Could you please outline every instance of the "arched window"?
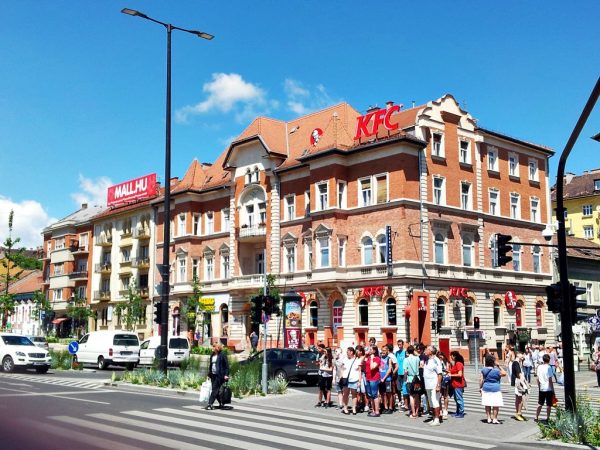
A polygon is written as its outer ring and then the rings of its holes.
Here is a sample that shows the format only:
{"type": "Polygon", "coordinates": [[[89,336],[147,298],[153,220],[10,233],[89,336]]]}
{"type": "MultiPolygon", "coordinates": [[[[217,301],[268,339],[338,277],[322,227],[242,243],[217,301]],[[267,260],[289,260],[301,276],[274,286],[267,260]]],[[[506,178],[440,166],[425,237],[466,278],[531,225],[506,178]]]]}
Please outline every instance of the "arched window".
{"type": "Polygon", "coordinates": [[[342,320],[343,308],[342,301],[338,299],[339,300],[335,300],[332,306],[332,326],[334,335],[337,335],[337,328],[342,325],[342,320]]]}
{"type": "Polygon", "coordinates": [[[318,325],[318,305],[316,301],[312,301],[309,305],[309,326],[312,327],[317,327],[318,325]]]}
{"type": "Polygon", "coordinates": [[[522,301],[518,301],[517,304],[515,312],[516,324],[517,327],[523,327],[524,325],[524,305],[522,301]]]}
{"type": "Polygon", "coordinates": [[[362,239],[362,255],[363,265],[369,265],[373,263],[373,242],[371,238],[367,236],[362,239]]]}
{"type": "Polygon", "coordinates": [[[360,326],[368,326],[368,303],[366,299],[361,299],[358,303],[359,327],[360,326]]]}
{"type": "Polygon", "coordinates": [[[536,326],[541,328],[544,324],[544,306],[542,302],[538,301],[536,304],[535,317],[536,315],[536,326]]]}
{"type": "Polygon", "coordinates": [[[444,299],[442,298],[438,298],[437,303],[437,326],[438,330],[442,327],[446,327],[446,303],[444,299]]]}
{"type": "Polygon", "coordinates": [[[229,317],[228,306],[224,304],[220,307],[221,324],[223,325],[227,324],[229,320],[229,317]]]}
{"type": "Polygon", "coordinates": [[[388,326],[395,326],[397,325],[397,321],[396,300],[393,298],[388,298],[386,301],[386,314],[387,322],[388,326]]]}
{"type": "Polygon", "coordinates": [[[496,301],[495,299],[493,306],[494,322],[494,326],[498,326],[496,327],[502,326],[503,321],[502,312],[502,304],[501,300],[497,299],[496,301]]]}
{"type": "Polygon", "coordinates": [[[536,274],[541,272],[541,250],[539,245],[534,245],[532,250],[533,266],[533,270],[536,274]]]}
{"type": "Polygon", "coordinates": [[[473,266],[473,243],[471,237],[465,235],[462,239],[462,247],[463,265],[469,267],[473,266]]]}
{"type": "Polygon", "coordinates": [[[377,263],[380,264],[385,264],[387,261],[387,240],[385,235],[381,235],[377,237],[377,263]]]}
{"type": "Polygon", "coordinates": [[[445,255],[445,240],[444,236],[440,233],[436,233],[434,239],[434,247],[435,263],[440,264],[445,264],[446,260],[445,255]]]}
{"type": "Polygon", "coordinates": [[[465,325],[468,326],[473,326],[473,304],[471,300],[470,299],[466,299],[464,300],[465,308],[465,325]]]}

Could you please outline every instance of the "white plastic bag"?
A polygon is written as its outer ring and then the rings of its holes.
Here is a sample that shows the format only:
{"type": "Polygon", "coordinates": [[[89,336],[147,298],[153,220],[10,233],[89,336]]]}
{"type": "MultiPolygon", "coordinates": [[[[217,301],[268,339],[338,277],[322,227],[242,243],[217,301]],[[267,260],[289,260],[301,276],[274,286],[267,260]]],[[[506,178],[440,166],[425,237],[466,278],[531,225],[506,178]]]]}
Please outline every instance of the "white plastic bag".
{"type": "Polygon", "coordinates": [[[200,390],[199,399],[199,401],[204,403],[208,402],[211,394],[211,390],[212,386],[211,382],[207,379],[206,381],[202,383],[200,390]]]}

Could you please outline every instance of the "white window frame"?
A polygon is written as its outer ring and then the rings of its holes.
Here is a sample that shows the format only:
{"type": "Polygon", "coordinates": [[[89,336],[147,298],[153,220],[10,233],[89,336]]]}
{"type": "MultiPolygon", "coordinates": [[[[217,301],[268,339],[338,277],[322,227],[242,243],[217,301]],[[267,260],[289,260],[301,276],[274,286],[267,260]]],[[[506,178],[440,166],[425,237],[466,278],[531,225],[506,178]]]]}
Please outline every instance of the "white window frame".
{"type": "Polygon", "coordinates": [[[346,181],[338,181],[337,184],[337,199],[338,203],[337,204],[338,208],[342,209],[346,209],[347,207],[347,185],[346,181]]]}
{"type": "Polygon", "coordinates": [[[434,157],[445,158],[444,133],[439,131],[433,131],[431,139],[431,155],[434,157]],[[440,136],[439,145],[436,150],[435,136],[440,136]]]}
{"type": "Polygon", "coordinates": [[[214,262],[214,254],[210,253],[205,253],[204,256],[204,280],[207,281],[211,281],[215,279],[214,262]]]}
{"type": "Polygon", "coordinates": [[[295,207],[295,197],[294,193],[289,195],[284,196],[284,204],[285,202],[284,209],[284,219],[287,220],[294,220],[296,216],[295,207]]]}
{"type": "Polygon", "coordinates": [[[495,188],[489,188],[488,193],[488,213],[495,216],[501,216],[500,203],[500,191],[495,188]],[[492,201],[492,194],[496,195],[495,196],[495,202],[492,201]]]}
{"type": "Polygon", "coordinates": [[[226,232],[230,231],[230,210],[229,208],[225,208],[221,210],[221,231],[226,232]]]}
{"type": "Polygon", "coordinates": [[[345,267],[346,265],[346,249],[347,239],[345,238],[338,238],[338,266],[341,267],[345,267]]]}
{"type": "Polygon", "coordinates": [[[318,261],[318,268],[326,268],[331,267],[331,241],[329,236],[321,236],[316,239],[317,243],[319,256],[318,261]],[[324,262],[324,257],[327,259],[324,262]],[[325,243],[327,245],[322,245],[325,243]]]}
{"type": "Polygon", "coordinates": [[[469,140],[461,138],[459,140],[459,163],[464,164],[470,165],[472,164],[471,153],[471,146],[469,140]],[[462,147],[465,143],[466,145],[466,149],[462,147]]]}
{"type": "Polygon", "coordinates": [[[209,211],[205,213],[205,219],[206,223],[205,234],[208,235],[213,234],[215,230],[214,225],[214,212],[210,211],[209,211]]]}
{"type": "Polygon", "coordinates": [[[516,272],[520,272],[523,270],[522,265],[523,248],[520,242],[513,242],[513,244],[512,249],[513,247],[512,255],[513,259],[512,262],[513,266],[513,270],[516,272]]]}
{"type": "Polygon", "coordinates": [[[83,248],[86,250],[88,250],[89,240],[89,235],[86,231],[86,233],[83,233],[79,234],[79,240],[78,244],[79,248],[83,248]]]}
{"type": "Polygon", "coordinates": [[[304,217],[308,217],[310,215],[311,211],[311,206],[310,202],[311,198],[310,194],[310,190],[306,190],[304,194],[304,217]]]}
{"type": "Polygon", "coordinates": [[[315,183],[315,187],[318,197],[317,206],[317,210],[322,211],[328,209],[329,201],[329,184],[327,181],[315,183]]]}
{"type": "Polygon", "coordinates": [[[514,219],[520,219],[521,217],[520,196],[520,194],[516,193],[510,193],[510,217],[514,219]],[[516,199],[516,204],[512,201],[516,199]]]}
{"type": "Polygon", "coordinates": [[[530,221],[537,223],[540,223],[541,216],[540,211],[540,202],[539,198],[535,197],[530,197],[530,221]]]}
{"type": "Polygon", "coordinates": [[[497,148],[493,147],[489,148],[488,147],[487,158],[487,170],[489,171],[498,172],[498,152],[497,148]]]}
{"type": "Polygon", "coordinates": [[[508,170],[509,176],[516,178],[519,178],[519,158],[518,154],[511,152],[508,155],[508,170]],[[513,168],[511,163],[511,159],[514,159],[515,163],[513,168]]]}
{"type": "Polygon", "coordinates": [[[201,235],[201,216],[198,214],[193,214],[193,223],[192,234],[197,236],[201,235]]]}
{"type": "Polygon", "coordinates": [[[221,278],[225,279],[229,278],[230,264],[230,257],[229,253],[222,253],[221,256],[221,278]]]}
{"type": "Polygon", "coordinates": [[[435,174],[432,181],[433,185],[433,195],[432,199],[434,204],[439,205],[446,205],[446,188],[445,177],[440,176],[435,174]],[[437,180],[441,180],[441,185],[438,189],[435,185],[437,180]],[[439,202],[437,201],[436,196],[437,191],[439,194],[439,202]]]}
{"type": "Polygon", "coordinates": [[[62,301],[63,299],[62,295],[63,291],[62,287],[57,289],[54,289],[53,298],[54,301],[62,301]]]}
{"type": "Polygon", "coordinates": [[[200,279],[198,271],[199,265],[199,261],[197,258],[193,258],[195,259],[192,259],[192,280],[195,278],[199,280],[200,279]]]}
{"type": "Polygon", "coordinates": [[[473,209],[472,183],[465,181],[461,181],[460,186],[460,208],[464,210],[469,210],[469,211],[473,209]],[[463,195],[463,187],[468,185],[468,191],[466,195],[466,201],[463,195]]]}
{"type": "Polygon", "coordinates": [[[474,245],[474,236],[469,233],[464,233],[461,237],[461,251],[462,265],[466,267],[474,267],[475,265],[474,256],[475,258],[474,245]],[[465,256],[465,251],[469,251],[469,258],[470,260],[468,265],[465,256]],[[466,245],[465,241],[467,238],[470,243],[466,245]]]}
{"type": "Polygon", "coordinates": [[[593,284],[589,282],[586,282],[586,299],[588,302],[588,304],[593,303],[594,303],[593,294],[593,284]]]}
{"type": "Polygon", "coordinates": [[[65,247],[65,239],[64,237],[60,237],[60,238],[55,239],[55,243],[54,250],[58,250],[66,248],[65,247]]]}
{"type": "Polygon", "coordinates": [[[296,245],[286,245],[285,247],[284,273],[292,273],[296,272],[296,245]]]}
{"type": "Polygon", "coordinates": [[[178,225],[179,223],[178,232],[178,236],[185,236],[186,232],[186,215],[185,213],[182,213],[178,214],[178,225]]]}
{"type": "Polygon", "coordinates": [[[594,226],[592,225],[587,225],[583,226],[583,231],[584,239],[593,239],[594,237],[594,226]]]}
{"type": "Polygon", "coordinates": [[[187,258],[185,257],[179,257],[178,259],[177,274],[177,279],[179,283],[182,283],[187,281],[187,258]]]}
{"type": "Polygon", "coordinates": [[[367,177],[362,177],[358,179],[358,203],[359,207],[365,207],[373,205],[373,180],[371,176],[367,177]],[[362,181],[369,181],[369,189],[363,189],[362,181]],[[369,192],[368,197],[365,193],[369,192]]]}
{"type": "Polygon", "coordinates": [[[594,191],[600,191],[600,179],[595,179],[594,182],[594,191]]]}
{"type": "Polygon", "coordinates": [[[531,247],[532,259],[532,268],[534,273],[541,273],[542,267],[542,251],[540,246],[538,245],[534,245],[531,247]]]}
{"type": "Polygon", "coordinates": [[[376,248],[375,257],[375,264],[387,264],[388,249],[387,248],[387,236],[382,234],[376,237],[374,244],[376,248]]]}
{"type": "Polygon", "coordinates": [[[313,269],[313,244],[312,239],[310,240],[306,240],[304,244],[304,267],[306,271],[312,271],[313,269]]]}
{"type": "Polygon", "coordinates": [[[374,239],[370,236],[363,236],[361,240],[361,261],[362,265],[372,265],[374,262],[374,239]],[[367,245],[365,241],[370,240],[370,245],[367,245]]]}
{"type": "Polygon", "coordinates": [[[438,230],[434,230],[432,234],[433,236],[433,262],[436,264],[447,264],[448,258],[448,245],[447,240],[448,240],[446,231],[438,230]],[[438,254],[437,252],[439,248],[437,244],[441,242],[442,258],[442,262],[439,262],[437,258],[438,254]],[[436,239],[438,235],[442,237],[442,241],[439,241],[436,239]]]}
{"type": "Polygon", "coordinates": [[[593,214],[593,207],[591,204],[587,204],[582,206],[582,215],[585,216],[592,216],[593,214]]]}
{"type": "Polygon", "coordinates": [[[539,175],[538,162],[537,160],[533,158],[529,158],[528,161],[528,177],[530,181],[538,182],[539,180],[539,175]]]}
{"type": "Polygon", "coordinates": [[[372,183],[372,194],[374,193],[372,200],[372,204],[381,204],[388,203],[390,198],[389,193],[389,180],[388,173],[381,173],[373,176],[372,183]],[[380,202],[378,198],[379,188],[380,183],[382,183],[382,178],[385,184],[386,194],[385,198],[380,202]]]}

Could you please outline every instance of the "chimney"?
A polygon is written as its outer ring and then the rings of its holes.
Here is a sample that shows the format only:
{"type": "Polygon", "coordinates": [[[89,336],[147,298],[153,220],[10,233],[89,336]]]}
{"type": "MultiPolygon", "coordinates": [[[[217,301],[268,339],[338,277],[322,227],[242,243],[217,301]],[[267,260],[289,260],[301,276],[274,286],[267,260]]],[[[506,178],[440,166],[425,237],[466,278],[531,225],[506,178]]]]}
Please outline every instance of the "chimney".
{"type": "Polygon", "coordinates": [[[81,209],[87,209],[88,205],[88,203],[82,203],[81,205],[81,209]]]}
{"type": "Polygon", "coordinates": [[[392,101],[387,101],[386,104],[386,109],[390,109],[394,104],[394,102],[392,101]]]}
{"type": "Polygon", "coordinates": [[[414,108],[416,103],[415,100],[412,100],[412,108],[414,108]]]}

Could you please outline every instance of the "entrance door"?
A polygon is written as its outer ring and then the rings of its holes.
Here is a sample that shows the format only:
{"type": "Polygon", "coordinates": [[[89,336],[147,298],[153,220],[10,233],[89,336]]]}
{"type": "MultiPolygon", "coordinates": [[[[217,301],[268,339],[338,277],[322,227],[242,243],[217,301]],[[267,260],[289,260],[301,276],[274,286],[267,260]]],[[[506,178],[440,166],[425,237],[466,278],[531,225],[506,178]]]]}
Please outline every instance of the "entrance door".
{"type": "Polygon", "coordinates": [[[450,358],[450,339],[446,338],[440,338],[439,341],[439,347],[440,351],[444,353],[449,360],[450,358]]]}

